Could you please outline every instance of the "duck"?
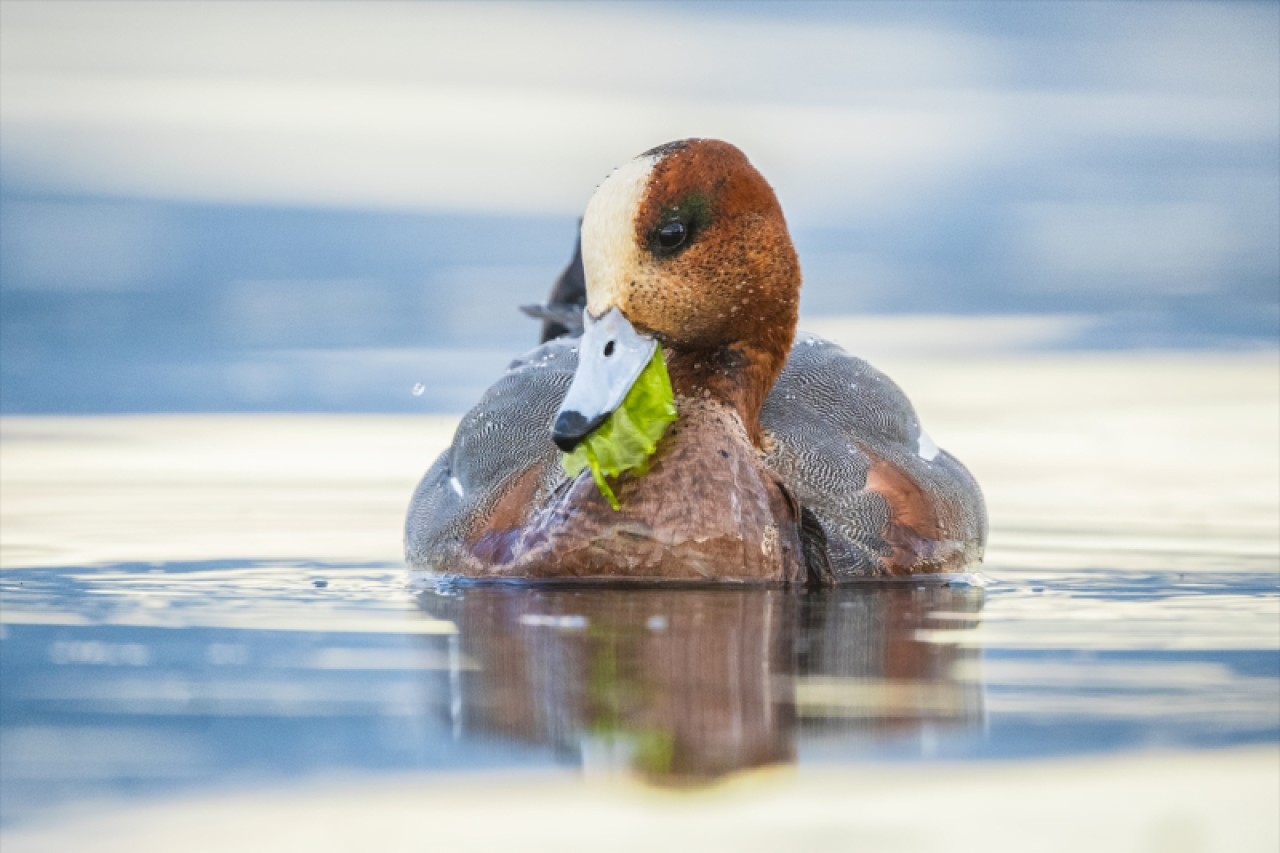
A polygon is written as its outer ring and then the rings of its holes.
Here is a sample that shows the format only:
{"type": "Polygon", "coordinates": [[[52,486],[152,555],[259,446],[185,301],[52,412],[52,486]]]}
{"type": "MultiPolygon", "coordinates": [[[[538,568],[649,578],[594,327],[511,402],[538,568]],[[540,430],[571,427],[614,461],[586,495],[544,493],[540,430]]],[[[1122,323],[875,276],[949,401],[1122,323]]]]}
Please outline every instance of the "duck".
{"type": "Polygon", "coordinates": [[[578,251],[547,306],[527,310],[544,319],[542,344],[517,359],[461,420],[450,445],[426,472],[412,496],[405,527],[405,555],[409,567],[459,581],[741,584],[826,587],[854,580],[944,577],[977,570],[985,547],[988,523],[982,492],[968,469],[929,438],[904,392],[881,372],[829,341],[797,330],[802,270],[773,188],[738,148],[724,141],[694,138],[653,147],[613,171],[594,191],[580,223],[578,251]],[[574,471],[564,460],[590,443],[651,371],[662,367],[673,411],[641,464],[603,479],[595,468],[574,471]]]}

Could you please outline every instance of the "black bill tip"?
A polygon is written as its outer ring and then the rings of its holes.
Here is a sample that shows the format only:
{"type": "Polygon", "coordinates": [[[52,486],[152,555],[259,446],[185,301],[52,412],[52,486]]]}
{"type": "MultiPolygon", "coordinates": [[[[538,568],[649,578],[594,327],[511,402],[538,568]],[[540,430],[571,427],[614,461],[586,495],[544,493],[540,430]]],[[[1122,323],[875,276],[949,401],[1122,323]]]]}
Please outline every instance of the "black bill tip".
{"type": "Polygon", "coordinates": [[[570,410],[560,412],[555,421],[552,428],[552,439],[561,450],[567,453],[572,452],[583,439],[604,422],[608,415],[599,415],[590,419],[576,411],[570,410]]]}

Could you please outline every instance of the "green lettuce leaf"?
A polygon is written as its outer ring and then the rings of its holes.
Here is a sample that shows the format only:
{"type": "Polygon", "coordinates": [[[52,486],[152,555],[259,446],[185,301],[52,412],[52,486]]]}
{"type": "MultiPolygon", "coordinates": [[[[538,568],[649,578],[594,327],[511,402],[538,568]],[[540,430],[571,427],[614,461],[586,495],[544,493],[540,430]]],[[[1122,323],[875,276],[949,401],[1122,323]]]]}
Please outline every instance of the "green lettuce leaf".
{"type": "Polygon", "coordinates": [[[621,506],[605,477],[617,478],[622,472],[633,471],[642,476],[647,473],[649,461],[668,425],[678,419],[672,389],[660,345],[619,407],[572,451],[561,458],[562,469],[572,478],[588,466],[597,487],[616,512],[621,506]]]}

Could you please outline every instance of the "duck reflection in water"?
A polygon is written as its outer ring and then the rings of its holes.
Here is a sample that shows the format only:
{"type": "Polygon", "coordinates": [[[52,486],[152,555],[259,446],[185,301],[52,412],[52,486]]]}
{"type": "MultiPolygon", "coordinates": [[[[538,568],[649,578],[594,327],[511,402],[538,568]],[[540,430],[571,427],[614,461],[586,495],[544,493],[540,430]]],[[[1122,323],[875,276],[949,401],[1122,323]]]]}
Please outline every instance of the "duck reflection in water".
{"type": "Polygon", "coordinates": [[[633,775],[660,785],[681,786],[706,784],[738,771],[796,762],[799,734],[842,752],[878,746],[923,750],[940,727],[962,733],[982,724],[982,684],[973,678],[976,648],[930,640],[927,629],[964,629],[974,626],[983,601],[980,588],[940,586],[869,586],[806,594],[779,589],[699,590],[481,586],[420,594],[422,609],[457,625],[456,658],[467,665],[450,673],[448,696],[454,731],[470,738],[507,738],[547,745],[586,770],[633,775]]]}

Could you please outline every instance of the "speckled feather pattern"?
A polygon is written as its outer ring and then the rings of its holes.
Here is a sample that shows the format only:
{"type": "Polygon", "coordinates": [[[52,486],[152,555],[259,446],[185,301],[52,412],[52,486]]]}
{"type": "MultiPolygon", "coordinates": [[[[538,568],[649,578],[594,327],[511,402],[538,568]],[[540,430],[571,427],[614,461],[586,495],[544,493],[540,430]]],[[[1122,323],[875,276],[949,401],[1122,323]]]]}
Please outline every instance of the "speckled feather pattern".
{"type": "Polygon", "coordinates": [[[886,375],[822,338],[800,332],[779,378],[761,410],[761,422],[771,439],[764,463],[782,479],[802,506],[814,513],[826,533],[829,557],[838,577],[857,577],[960,570],[980,560],[986,537],[985,506],[977,483],[961,463],[943,451],[928,461],[919,452],[920,423],[908,398],[886,375]],[[882,488],[886,465],[901,473],[919,492],[908,496],[882,488]],[[915,564],[905,566],[894,544],[908,536],[915,564]],[[915,536],[899,531],[908,515],[915,536]]]}
{"type": "Polygon", "coordinates": [[[465,415],[457,428],[452,445],[442,454],[423,477],[412,499],[406,523],[406,556],[412,566],[447,572],[458,563],[473,528],[491,516],[511,483],[529,475],[537,478],[534,502],[545,502],[550,493],[568,479],[559,466],[560,453],[550,438],[550,428],[556,412],[567,391],[577,364],[577,338],[560,338],[547,342],[511,363],[503,377],[486,392],[476,406],[465,415]]]}
{"type": "MultiPolygon", "coordinates": [[[[908,399],[887,377],[828,341],[801,332],[761,412],[766,450],[760,462],[799,504],[811,512],[825,532],[828,557],[837,579],[962,570],[980,559],[986,536],[985,510],[977,484],[961,464],[944,451],[929,461],[919,453],[919,423],[908,399]]],[[[444,573],[476,574],[475,536],[482,530],[519,529],[572,487],[558,465],[559,452],[549,438],[550,425],[577,367],[576,339],[557,339],[518,359],[461,422],[452,445],[431,467],[416,490],[407,520],[406,551],[410,565],[444,573]]],[[[555,576],[555,551],[547,551],[537,575],[555,576]]]]}

